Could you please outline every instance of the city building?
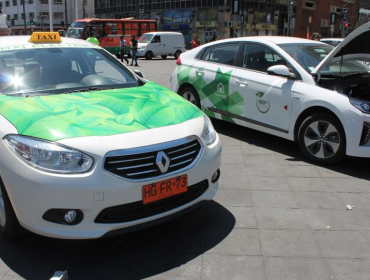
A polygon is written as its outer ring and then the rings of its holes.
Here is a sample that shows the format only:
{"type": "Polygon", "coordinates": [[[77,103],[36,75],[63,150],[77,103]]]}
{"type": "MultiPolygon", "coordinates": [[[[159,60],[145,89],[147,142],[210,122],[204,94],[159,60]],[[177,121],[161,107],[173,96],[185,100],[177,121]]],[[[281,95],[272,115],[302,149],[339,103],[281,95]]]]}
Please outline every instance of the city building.
{"type": "Polygon", "coordinates": [[[196,33],[202,44],[209,41],[215,37],[225,38],[242,36],[261,35],[287,35],[288,0],[176,0],[95,0],[95,13],[98,18],[128,18],[132,17],[146,19],[157,19],[158,30],[178,31],[183,33],[187,43],[191,40],[192,36],[196,33]]]}
{"type": "Polygon", "coordinates": [[[7,15],[7,22],[12,31],[12,35],[30,34],[34,31],[50,30],[49,2],[53,3],[52,9],[53,17],[53,27],[54,31],[67,28],[69,24],[76,20],[76,15],[78,19],[86,17],[94,17],[94,2],[86,0],[9,0],[0,0],[0,6],[2,9],[3,13],[7,15]],[[76,2],[78,7],[76,12],[76,2]]]}
{"type": "Polygon", "coordinates": [[[291,6],[290,13],[290,25],[291,35],[304,38],[310,38],[312,33],[317,32],[321,34],[325,37],[344,37],[355,29],[358,9],[357,4],[357,0],[295,0],[290,2],[291,6]],[[335,19],[335,24],[331,28],[331,13],[335,19]],[[346,12],[345,21],[343,15],[346,12]]]}

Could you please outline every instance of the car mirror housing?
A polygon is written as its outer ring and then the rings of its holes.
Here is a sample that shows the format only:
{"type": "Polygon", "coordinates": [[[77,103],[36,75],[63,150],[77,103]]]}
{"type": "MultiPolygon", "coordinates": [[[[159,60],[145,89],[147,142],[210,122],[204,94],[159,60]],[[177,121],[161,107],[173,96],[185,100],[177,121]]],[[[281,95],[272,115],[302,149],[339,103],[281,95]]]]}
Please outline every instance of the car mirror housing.
{"type": "Polygon", "coordinates": [[[275,75],[280,76],[291,78],[295,78],[295,75],[291,73],[288,67],[284,65],[274,65],[276,66],[272,66],[267,69],[267,73],[271,75],[275,75]]]}
{"type": "Polygon", "coordinates": [[[144,78],[144,77],[143,73],[139,70],[134,70],[134,73],[139,76],[139,77],[144,78]]]}

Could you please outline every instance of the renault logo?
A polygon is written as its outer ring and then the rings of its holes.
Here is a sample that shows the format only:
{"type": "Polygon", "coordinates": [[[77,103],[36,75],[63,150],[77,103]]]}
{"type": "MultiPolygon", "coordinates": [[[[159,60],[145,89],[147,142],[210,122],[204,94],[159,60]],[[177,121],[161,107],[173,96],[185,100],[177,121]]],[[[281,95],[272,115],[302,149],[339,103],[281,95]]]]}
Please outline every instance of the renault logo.
{"type": "Polygon", "coordinates": [[[156,158],[156,163],[162,173],[164,173],[168,171],[169,166],[170,162],[170,158],[162,151],[159,151],[156,158]]]}

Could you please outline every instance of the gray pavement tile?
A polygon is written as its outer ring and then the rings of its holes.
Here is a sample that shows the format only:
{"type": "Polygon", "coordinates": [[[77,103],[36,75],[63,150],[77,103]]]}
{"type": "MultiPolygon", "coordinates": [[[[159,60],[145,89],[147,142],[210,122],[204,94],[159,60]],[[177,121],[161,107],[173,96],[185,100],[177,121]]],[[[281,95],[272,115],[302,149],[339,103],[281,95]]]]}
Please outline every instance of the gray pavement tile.
{"type": "MultiPolygon", "coordinates": [[[[0,278],[0,280],[23,280],[27,278],[24,278],[18,275],[1,275],[0,278]]],[[[50,277],[51,277],[53,273],[51,273],[50,277]]]]}
{"type": "Polygon", "coordinates": [[[249,176],[258,177],[285,177],[284,171],[283,171],[282,167],[275,165],[256,165],[246,164],[245,167],[249,176]]]}
{"type": "Polygon", "coordinates": [[[337,280],[347,280],[351,279],[360,280],[368,280],[370,275],[370,261],[363,259],[342,260],[336,259],[330,259],[326,258],[325,262],[329,267],[333,276],[337,280]]]}
{"type": "Polygon", "coordinates": [[[223,175],[223,171],[221,171],[221,176],[219,180],[219,188],[222,189],[233,189],[238,190],[236,189],[245,190],[250,190],[250,186],[248,176],[246,175],[230,177],[224,177],[223,175]]]}
{"type": "Polygon", "coordinates": [[[224,228],[220,228],[206,227],[205,246],[206,254],[227,255],[248,255],[261,256],[261,250],[259,238],[258,234],[258,230],[254,229],[235,229],[230,232],[230,229],[224,228]],[[221,242],[220,240],[223,236],[224,238],[221,242]]]}
{"type": "Polygon", "coordinates": [[[252,191],[252,193],[253,205],[257,208],[298,208],[297,204],[296,200],[297,201],[292,192],[280,191],[252,191]]]}
{"type": "Polygon", "coordinates": [[[283,168],[285,172],[288,177],[306,177],[310,178],[314,177],[318,178],[322,178],[322,176],[318,170],[316,166],[297,166],[285,165],[287,166],[283,166],[283,168]]]}
{"type": "Polygon", "coordinates": [[[224,208],[222,211],[219,207],[208,207],[208,214],[207,218],[206,225],[210,227],[219,227],[242,228],[248,228],[255,229],[257,228],[257,224],[253,207],[234,207],[226,206],[226,212],[224,208]]]}
{"type": "Polygon", "coordinates": [[[291,190],[288,183],[287,179],[284,177],[256,177],[250,176],[249,179],[250,186],[251,190],[257,190],[270,191],[268,190],[275,191],[289,191],[291,190]]]}
{"type": "Polygon", "coordinates": [[[248,175],[247,171],[245,166],[240,164],[234,164],[222,163],[220,168],[221,172],[221,176],[224,178],[228,178],[238,176],[243,176],[248,175]]]}
{"type": "Polygon", "coordinates": [[[322,259],[318,258],[303,258],[269,257],[265,257],[265,263],[267,274],[269,280],[327,280],[332,279],[329,274],[328,269],[324,265],[322,259]]]}
{"type": "Polygon", "coordinates": [[[282,154],[275,152],[276,157],[278,161],[279,165],[295,165],[293,166],[302,165],[312,165],[311,163],[304,161],[305,159],[303,156],[303,155],[298,158],[292,157],[288,155],[282,154]]]}
{"type": "Polygon", "coordinates": [[[299,202],[299,206],[300,208],[309,209],[319,208],[320,209],[345,209],[346,205],[343,205],[343,204],[339,198],[337,197],[336,193],[320,192],[294,192],[294,195],[299,202]]]}
{"type": "Polygon", "coordinates": [[[240,206],[249,207],[253,206],[252,198],[251,195],[251,191],[247,190],[223,190],[219,189],[217,193],[213,200],[219,203],[224,206],[240,206]]]}
{"type": "Polygon", "coordinates": [[[288,229],[303,230],[307,230],[308,228],[305,218],[301,209],[272,208],[255,208],[255,212],[258,226],[259,229],[288,229]]]}
{"type": "Polygon", "coordinates": [[[239,146],[235,146],[223,145],[222,150],[222,155],[224,156],[225,154],[229,154],[242,155],[242,149],[241,145],[239,146]]]}
{"type": "Polygon", "coordinates": [[[242,145],[242,141],[236,139],[231,137],[226,136],[222,134],[219,134],[219,136],[221,140],[223,147],[224,145],[227,146],[240,146],[242,145]]]}
{"type": "Polygon", "coordinates": [[[275,155],[271,154],[246,154],[248,155],[244,155],[244,160],[245,164],[258,164],[275,165],[279,165],[275,155]]]}
{"type": "Polygon", "coordinates": [[[166,279],[173,280],[199,280],[200,278],[201,269],[202,265],[202,255],[198,255],[200,256],[195,257],[187,262],[170,270],[165,271],[156,275],[146,278],[144,279],[158,280],[162,280],[166,279]]]}
{"type": "Polygon", "coordinates": [[[9,270],[8,264],[6,264],[1,258],[0,260],[0,275],[2,275],[6,274],[9,270]]]}
{"type": "Polygon", "coordinates": [[[325,167],[317,166],[317,168],[321,174],[323,178],[353,178],[353,177],[345,173],[338,171],[334,169],[332,169],[325,167]]]}
{"type": "Polygon", "coordinates": [[[307,223],[310,228],[316,230],[370,230],[370,212],[363,210],[354,210],[350,211],[342,209],[342,210],[315,209],[302,209],[303,213],[306,218],[307,223]]]}
{"type": "Polygon", "coordinates": [[[365,210],[369,210],[370,208],[370,193],[337,193],[338,196],[343,205],[342,208],[346,207],[347,204],[353,205],[355,207],[352,209],[365,210]]]}
{"type": "Polygon", "coordinates": [[[227,154],[222,154],[222,163],[235,164],[244,164],[244,160],[243,155],[227,154]]]}
{"type": "Polygon", "coordinates": [[[311,191],[318,192],[332,192],[332,190],[329,186],[325,179],[321,178],[310,178],[292,177],[288,177],[288,181],[291,189],[294,191],[311,192],[311,191]]]}
{"type": "Polygon", "coordinates": [[[248,155],[274,155],[274,151],[269,149],[264,148],[259,146],[253,145],[251,145],[247,143],[243,142],[242,144],[242,148],[243,154],[248,155]]]}
{"type": "Polygon", "coordinates": [[[273,256],[296,257],[321,257],[314,240],[311,233],[307,231],[278,230],[260,230],[260,240],[262,247],[262,251],[264,256],[273,256]]]}
{"type": "Polygon", "coordinates": [[[351,193],[354,192],[370,192],[370,181],[366,180],[350,178],[326,178],[326,180],[331,189],[337,192],[351,193]]]}
{"type": "Polygon", "coordinates": [[[366,236],[362,232],[358,231],[316,231],[313,235],[318,247],[320,252],[324,257],[348,258],[370,258],[370,243],[366,236]]]}
{"type": "Polygon", "coordinates": [[[219,255],[204,255],[203,260],[202,270],[201,277],[202,280],[226,280],[224,279],[233,280],[263,280],[267,279],[262,257],[254,256],[241,256],[219,255]]]}

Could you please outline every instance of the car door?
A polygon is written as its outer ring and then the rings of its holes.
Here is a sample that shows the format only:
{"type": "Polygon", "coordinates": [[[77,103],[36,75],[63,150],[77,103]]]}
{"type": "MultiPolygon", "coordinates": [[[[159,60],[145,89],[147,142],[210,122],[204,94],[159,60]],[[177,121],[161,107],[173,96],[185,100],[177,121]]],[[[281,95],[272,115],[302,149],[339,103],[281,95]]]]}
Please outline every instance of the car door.
{"type": "Polygon", "coordinates": [[[247,43],[242,46],[240,66],[235,74],[235,91],[239,92],[243,99],[245,105],[243,109],[242,116],[244,120],[261,126],[287,133],[289,129],[290,120],[292,109],[292,99],[295,80],[285,77],[268,74],[267,69],[272,66],[277,65],[287,65],[287,62],[273,50],[266,45],[254,43],[247,43]]]}
{"type": "Polygon", "coordinates": [[[150,43],[151,47],[152,50],[154,55],[162,55],[163,53],[163,45],[161,41],[161,36],[157,35],[155,36],[154,36],[150,43]]]}
{"type": "Polygon", "coordinates": [[[230,120],[227,114],[229,111],[229,107],[232,106],[234,96],[233,75],[235,72],[235,61],[236,61],[240,43],[238,42],[234,42],[230,43],[223,43],[211,46],[203,51],[195,65],[195,70],[196,81],[192,84],[195,86],[200,98],[202,108],[215,113],[221,113],[224,120],[230,120]]]}

